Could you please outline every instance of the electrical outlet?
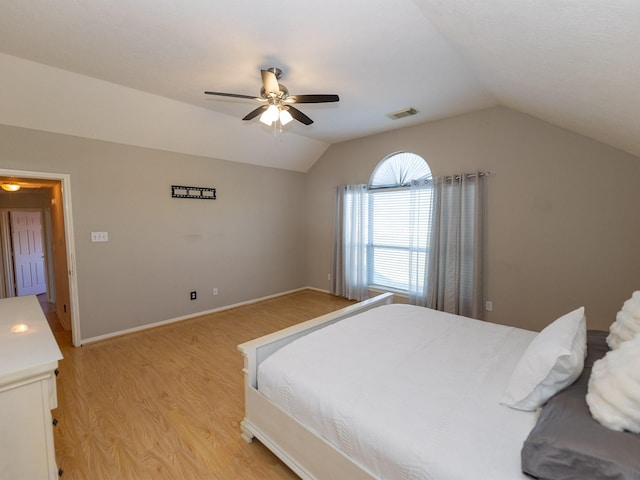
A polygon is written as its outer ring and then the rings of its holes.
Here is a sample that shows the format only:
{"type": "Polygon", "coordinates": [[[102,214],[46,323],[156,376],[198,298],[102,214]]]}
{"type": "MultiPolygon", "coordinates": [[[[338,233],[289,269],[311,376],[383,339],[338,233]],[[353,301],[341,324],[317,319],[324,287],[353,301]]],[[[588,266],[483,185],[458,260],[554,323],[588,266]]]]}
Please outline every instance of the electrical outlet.
{"type": "Polygon", "coordinates": [[[196,300],[197,298],[197,292],[195,291],[191,291],[190,294],[190,299],[192,300],[196,300]]]}
{"type": "Polygon", "coordinates": [[[487,311],[491,311],[493,310],[493,306],[492,301],[486,301],[485,304],[485,310],[487,311]]]}
{"type": "Polygon", "coordinates": [[[218,289],[219,288],[215,287],[213,289],[213,293],[214,297],[216,295],[218,295],[218,289]]]}

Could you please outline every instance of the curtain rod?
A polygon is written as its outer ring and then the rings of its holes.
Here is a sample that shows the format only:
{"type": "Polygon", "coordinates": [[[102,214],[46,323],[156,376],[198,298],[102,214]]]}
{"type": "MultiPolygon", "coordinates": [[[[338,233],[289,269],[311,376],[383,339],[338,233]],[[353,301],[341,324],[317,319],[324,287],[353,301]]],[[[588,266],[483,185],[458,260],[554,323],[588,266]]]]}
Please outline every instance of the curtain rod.
{"type": "MultiPolygon", "coordinates": [[[[461,174],[466,175],[468,179],[473,178],[477,176],[484,177],[490,177],[496,175],[492,171],[488,171],[484,172],[481,171],[476,173],[461,174]]],[[[446,181],[459,180],[461,177],[461,175],[450,175],[446,176],[439,176],[446,181]]],[[[340,187],[345,187],[348,185],[343,185],[341,186],[332,186],[331,190],[336,191],[340,187]]],[[[398,188],[396,187],[379,187],[382,188],[398,188]]],[[[434,178],[429,178],[428,181],[430,181],[434,178]]],[[[367,188],[372,188],[367,185],[367,188]]]]}
{"type": "MultiPolygon", "coordinates": [[[[462,175],[466,175],[467,179],[473,178],[477,177],[475,176],[486,177],[493,176],[493,174],[490,170],[486,172],[479,172],[475,173],[463,174],[462,175]]],[[[459,180],[461,177],[461,175],[449,175],[447,176],[443,176],[443,178],[447,181],[455,180],[459,180]]]]}
{"type": "MultiPolygon", "coordinates": [[[[424,184],[432,182],[436,178],[440,178],[446,182],[459,181],[463,175],[468,179],[479,177],[487,177],[495,175],[490,171],[484,172],[480,171],[476,173],[459,174],[455,175],[436,176],[426,179],[421,179],[417,181],[422,181],[426,183],[424,184]]],[[[416,180],[412,181],[416,182],[416,180]]]]}

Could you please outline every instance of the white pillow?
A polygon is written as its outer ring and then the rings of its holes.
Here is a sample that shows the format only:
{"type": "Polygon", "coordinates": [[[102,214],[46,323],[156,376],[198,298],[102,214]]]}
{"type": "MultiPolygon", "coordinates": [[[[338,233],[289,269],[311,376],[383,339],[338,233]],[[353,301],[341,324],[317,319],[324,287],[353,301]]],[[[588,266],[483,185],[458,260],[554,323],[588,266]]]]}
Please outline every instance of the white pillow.
{"type": "Polygon", "coordinates": [[[640,291],[635,291],[630,299],[624,302],[622,309],[616,314],[616,320],[610,325],[610,333],[607,339],[607,343],[611,349],[615,349],[619,347],[621,343],[632,339],[636,334],[640,332],[640,291]]]}
{"type": "Polygon", "coordinates": [[[573,311],[557,319],[545,328],[534,338],[521,357],[509,381],[501,403],[515,409],[532,411],[540,407],[554,395],[574,382],[582,372],[586,351],[586,319],[583,306],[573,311]]]}
{"type": "Polygon", "coordinates": [[[586,400],[592,415],[599,423],[611,429],[619,431],[626,430],[636,433],[640,433],[640,333],[631,340],[625,341],[615,350],[611,350],[601,359],[594,363],[589,381],[586,400]]]}

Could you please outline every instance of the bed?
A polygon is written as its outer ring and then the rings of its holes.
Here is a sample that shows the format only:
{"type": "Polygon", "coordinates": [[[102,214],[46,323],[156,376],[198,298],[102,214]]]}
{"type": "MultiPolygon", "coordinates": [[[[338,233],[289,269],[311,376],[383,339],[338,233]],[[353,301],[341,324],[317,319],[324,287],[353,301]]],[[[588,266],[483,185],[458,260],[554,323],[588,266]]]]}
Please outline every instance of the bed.
{"type": "Polygon", "coordinates": [[[522,449],[525,442],[535,445],[529,438],[540,412],[510,408],[502,404],[505,389],[519,361],[538,334],[527,330],[493,324],[413,306],[392,303],[393,294],[384,294],[360,303],[243,344],[238,347],[244,356],[245,398],[245,417],[241,423],[242,436],[248,443],[257,438],[303,479],[388,479],[411,480],[427,479],[450,480],[473,479],[512,480],[531,478],[522,473],[522,449]]]}

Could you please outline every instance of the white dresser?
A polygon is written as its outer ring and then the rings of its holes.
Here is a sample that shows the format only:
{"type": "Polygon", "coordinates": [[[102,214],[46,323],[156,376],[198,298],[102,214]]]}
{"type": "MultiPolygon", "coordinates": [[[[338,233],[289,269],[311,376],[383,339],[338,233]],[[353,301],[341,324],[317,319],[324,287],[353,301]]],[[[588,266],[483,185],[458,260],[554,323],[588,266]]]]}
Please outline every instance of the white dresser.
{"type": "Polygon", "coordinates": [[[23,480],[58,479],[58,471],[55,456],[51,410],[57,407],[56,384],[56,370],[62,355],[36,297],[29,296],[0,299],[0,479],[23,480]]]}

